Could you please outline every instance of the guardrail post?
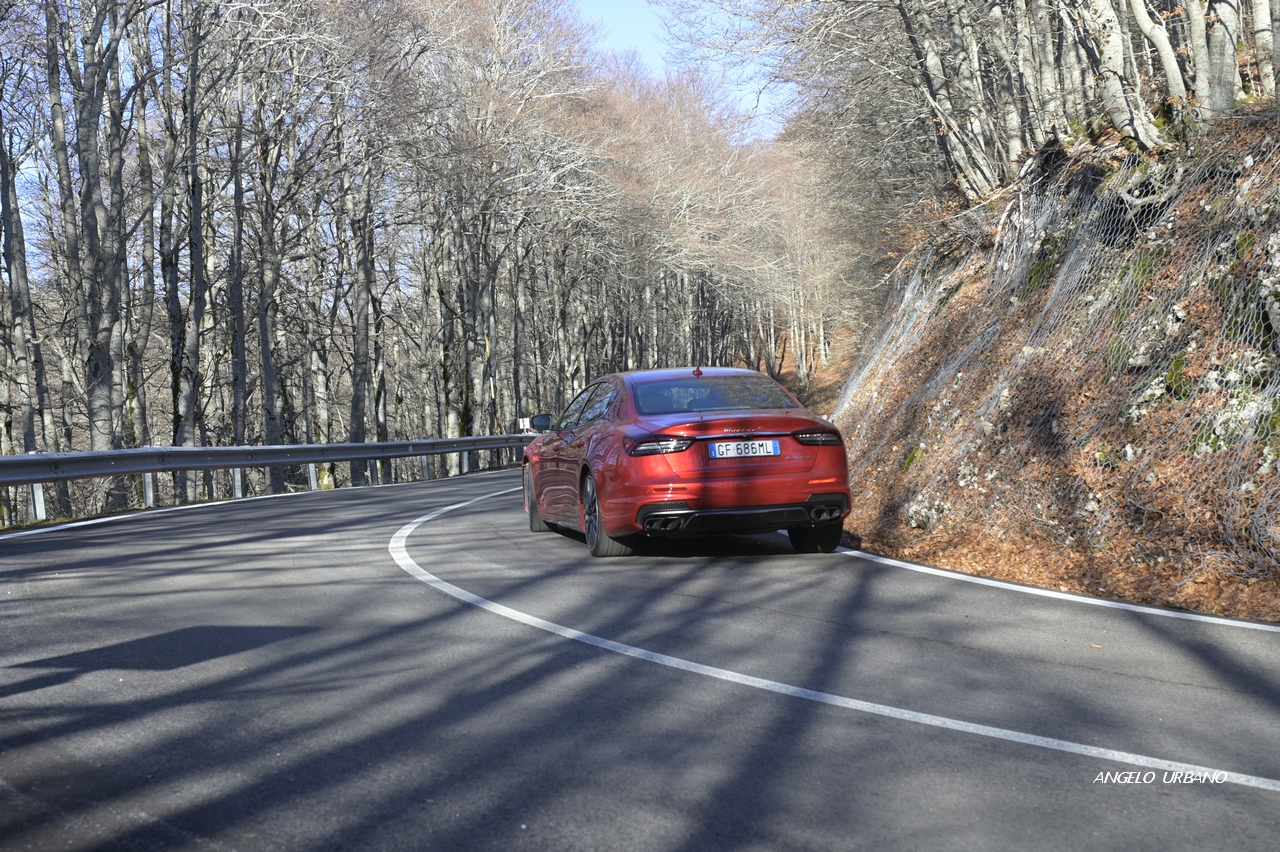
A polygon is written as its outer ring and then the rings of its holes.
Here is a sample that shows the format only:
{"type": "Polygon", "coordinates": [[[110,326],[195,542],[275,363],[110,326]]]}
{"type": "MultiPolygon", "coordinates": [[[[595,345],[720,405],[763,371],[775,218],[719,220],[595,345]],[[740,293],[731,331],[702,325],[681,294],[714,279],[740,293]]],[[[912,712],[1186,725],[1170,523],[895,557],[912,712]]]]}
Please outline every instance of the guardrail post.
{"type": "Polygon", "coordinates": [[[35,482],[30,485],[31,507],[32,513],[35,521],[44,521],[47,519],[44,498],[43,484],[39,482],[35,482]]]}
{"type": "Polygon", "coordinates": [[[419,456],[422,476],[422,480],[429,480],[434,478],[434,464],[432,458],[428,456],[419,456]]]}
{"type": "Polygon", "coordinates": [[[156,504],[155,487],[155,477],[153,472],[145,472],[142,474],[143,494],[143,502],[144,508],[155,508],[156,504]]]}
{"type": "Polygon", "coordinates": [[[232,474],[232,495],[233,499],[240,499],[244,497],[243,476],[243,468],[233,468],[231,472],[232,474]]]}
{"type": "Polygon", "coordinates": [[[464,451],[461,455],[461,473],[465,474],[469,473],[470,453],[464,451]]]}
{"type": "Polygon", "coordinates": [[[307,463],[308,482],[309,490],[314,491],[319,490],[317,467],[315,463],[307,463]]]}
{"type": "Polygon", "coordinates": [[[379,477],[378,460],[374,459],[370,459],[368,464],[370,477],[370,486],[377,486],[380,484],[379,477]]]}

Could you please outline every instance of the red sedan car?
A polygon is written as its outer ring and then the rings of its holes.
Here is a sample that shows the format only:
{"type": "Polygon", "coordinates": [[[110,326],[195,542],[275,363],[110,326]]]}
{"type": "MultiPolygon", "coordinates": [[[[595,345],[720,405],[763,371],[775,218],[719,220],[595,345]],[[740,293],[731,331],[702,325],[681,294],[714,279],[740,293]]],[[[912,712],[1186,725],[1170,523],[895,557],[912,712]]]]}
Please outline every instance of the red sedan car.
{"type": "Polygon", "coordinates": [[[676,537],[728,533],[760,533],[786,528],[797,552],[830,552],[837,547],[851,503],[843,437],[831,423],[811,414],[775,382],[754,370],[722,368],[639,371],[603,376],[578,395],[553,424],[551,414],[537,415],[531,423],[545,433],[528,445],[523,458],[524,502],[532,531],[546,531],[551,523],[582,531],[593,556],[613,556],[630,554],[637,539],[646,536],[676,537]]]}

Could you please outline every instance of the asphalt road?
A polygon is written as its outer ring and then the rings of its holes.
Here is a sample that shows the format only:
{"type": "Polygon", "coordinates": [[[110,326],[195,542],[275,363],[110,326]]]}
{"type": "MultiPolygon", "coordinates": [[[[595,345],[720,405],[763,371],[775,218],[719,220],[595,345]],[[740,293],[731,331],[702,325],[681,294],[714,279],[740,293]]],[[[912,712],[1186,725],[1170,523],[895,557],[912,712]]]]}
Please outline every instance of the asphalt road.
{"type": "Polygon", "coordinates": [[[975,583],[843,554],[795,556],[782,535],[665,546],[625,559],[593,560],[578,536],[528,533],[513,472],[426,483],[296,495],[156,513],[0,541],[0,849],[385,850],[778,850],[1275,849],[1280,832],[1280,632],[1219,620],[1192,620],[975,583]],[[1218,781],[1171,781],[1196,766],[1218,781]]]}

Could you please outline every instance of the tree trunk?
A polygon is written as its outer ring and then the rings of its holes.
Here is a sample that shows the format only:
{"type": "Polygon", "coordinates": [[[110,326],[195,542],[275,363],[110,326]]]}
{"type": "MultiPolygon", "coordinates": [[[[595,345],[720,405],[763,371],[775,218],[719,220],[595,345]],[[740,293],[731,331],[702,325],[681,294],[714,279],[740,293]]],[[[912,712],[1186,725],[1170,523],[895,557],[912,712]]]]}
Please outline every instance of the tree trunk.
{"type": "Polygon", "coordinates": [[[1150,44],[1156,49],[1164,74],[1167,94],[1181,104],[1185,104],[1187,97],[1187,89],[1182,76],[1182,72],[1167,32],[1163,24],[1156,24],[1152,19],[1147,9],[1146,0],[1130,0],[1130,5],[1139,29],[1150,44]]]}
{"type": "MultiPolygon", "coordinates": [[[[112,219],[104,198],[100,156],[103,140],[99,131],[110,76],[117,62],[118,37],[104,39],[105,9],[82,9],[86,14],[81,21],[79,53],[64,45],[64,57],[81,57],[75,63],[79,84],[72,87],[71,100],[74,112],[80,187],[80,224],[88,266],[85,296],[88,336],[84,339],[85,349],[86,398],[91,449],[99,451],[119,448],[116,429],[113,344],[120,311],[119,268],[122,251],[113,241],[119,234],[117,225],[112,219]]],[[[93,510],[100,511],[106,507],[109,483],[101,483],[93,510]]],[[[105,140],[108,148],[117,143],[111,138],[105,140]]]]}
{"type": "Polygon", "coordinates": [[[1274,31],[1276,24],[1280,22],[1280,0],[1270,0],[1268,14],[1267,40],[1271,47],[1270,59],[1274,86],[1274,78],[1280,70],[1280,40],[1275,37],[1274,31]]]}
{"type": "MultiPolygon", "coordinates": [[[[156,288],[155,265],[156,213],[155,209],[156,199],[150,130],[147,125],[149,86],[139,85],[135,94],[134,109],[140,203],[143,211],[140,226],[142,288],[131,309],[130,331],[125,350],[128,380],[127,397],[134,441],[142,447],[152,443],[148,414],[148,400],[144,359],[153,325],[156,288]]],[[[131,44],[134,61],[134,79],[142,80],[152,73],[152,59],[144,19],[143,26],[135,30],[131,44]]]]}
{"type": "Polygon", "coordinates": [[[1143,151],[1159,147],[1165,143],[1155,126],[1153,117],[1125,73],[1126,59],[1125,41],[1116,11],[1110,0],[1072,0],[1084,27],[1076,32],[1079,43],[1088,56],[1092,70],[1097,78],[1102,104],[1110,119],[1112,126],[1125,138],[1132,139],[1143,151]]]}
{"type": "Polygon", "coordinates": [[[1062,93],[1063,89],[1060,74],[1061,62],[1055,60],[1060,55],[1056,49],[1052,23],[1053,17],[1048,0],[1030,0],[1030,25],[1033,34],[1030,39],[1031,51],[1036,59],[1038,96],[1042,111],[1040,120],[1048,137],[1063,141],[1068,131],[1067,122],[1062,93]]]}
{"type": "Polygon", "coordinates": [[[1238,0],[1211,0],[1208,11],[1207,43],[1208,53],[1208,89],[1207,93],[1208,109],[1212,117],[1228,114],[1234,107],[1237,91],[1239,87],[1239,66],[1237,52],[1237,45],[1240,36],[1238,0]]]}
{"type": "MultiPolygon", "coordinates": [[[[311,410],[310,427],[306,440],[313,443],[327,444],[332,442],[332,413],[328,356],[328,348],[325,342],[327,332],[332,332],[331,324],[325,324],[323,272],[320,260],[320,238],[314,220],[307,222],[308,248],[308,271],[305,292],[307,314],[304,329],[307,351],[311,410]]],[[[336,486],[333,463],[322,463],[317,470],[320,488],[330,489],[336,486]]],[[[333,298],[339,300],[339,295],[335,292],[333,298]]]]}
{"type": "Polygon", "coordinates": [[[988,20],[990,27],[991,41],[1002,66],[993,72],[998,81],[997,88],[1002,119],[1001,148],[1005,162],[1011,163],[1017,160],[1029,139],[1023,124],[1020,104],[1027,105],[1031,99],[1025,78],[1015,57],[1015,51],[999,0],[988,0],[988,20]]]}
{"type": "Polygon", "coordinates": [[[1274,97],[1276,92],[1274,63],[1273,20],[1270,0],[1253,0],[1252,6],[1254,22],[1255,51],[1258,65],[1260,82],[1263,96],[1274,97]]]}
{"type": "MultiPolygon", "coordinates": [[[[349,170],[355,167],[344,156],[341,161],[344,204],[350,229],[355,268],[352,296],[352,396],[349,425],[349,440],[353,443],[364,443],[367,439],[367,413],[371,382],[370,345],[370,306],[375,284],[372,251],[372,200],[368,183],[371,175],[369,151],[361,150],[361,182],[358,189],[352,186],[349,170]]],[[[362,462],[351,462],[351,485],[364,486],[367,466],[362,462]]],[[[340,153],[346,150],[345,144],[339,142],[340,153]]]]}
{"type": "Polygon", "coordinates": [[[37,403],[36,376],[38,357],[35,353],[37,339],[32,309],[21,212],[15,186],[18,169],[10,148],[13,138],[7,127],[4,112],[0,106],[0,236],[4,267],[9,283],[9,300],[12,339],[8,342],[12,352],[12,370],[0,375],[0,383],[8,384],[8,375],[12,375],[17,386],[22,452],[38,451],[36,436],[37,407],[43,408],[43,400],[37,403]]]}
{"type": "Polygon", "coordinates": [[[919,90],[929,105],[938,128],[940,150],[963,194],[971,200],[979,199],[996,189],[999,180],[980,143],[958,118],[961,114],[952,98],[951,85],[938,52],[926,11],[921,0],[898,0],[897,6],[915,56],[917,72],[920,76],[919,90]]]}
{"type": "MultiPolygon", "coordinates": [[[[284,423],[277,344],[278,294],[282,261],[277,243],[275,215],[264,216],[260,246],[260,290],[257,303],[257,328],[259,340],[260,379],[265,443],[269,445],[280,445],[284,443],[284,423]]],[[[279,493],[284,490],[284,470],[278,467],[270,467],[268,479],[270,493],[279,493]]]]}
{"type": "MultiPolygon", "coordinates": [[[[173,442],[175,446],[196,446],[201,411],[200,400],[202,382],[201,367],[201,338],[205,321],[206,291],[204,244],[204,177],[199,159],[200,124],[198,99],[202,40],[200,13],[192,5],[188,7],[188,81],[186,91],[186,138],[188,202],[187,215],[189,264],[188,271],[190,281],[187,311],[179,361],[177,406],[174,415],[176,425],[173,442]]],[[[199,499],[198,479],[181,471],[175,477],[175,486],[189,502],[199,499]]]]}
{"type": "Polygon", "coordinates": [[[231,211],[232,227],[227,288],[227,315],[231,354],[231,412],[233,445],[244,446],[247,438],[248,400],[248,362],[246,346],[247,329],[244,288],[245,270],[244,256],[245,230],[244,146],[243,83],[238,88],[234,104],[235,113],[231,130],[231,140],[227,165],[230,172],[233,202],[231,211]]]}

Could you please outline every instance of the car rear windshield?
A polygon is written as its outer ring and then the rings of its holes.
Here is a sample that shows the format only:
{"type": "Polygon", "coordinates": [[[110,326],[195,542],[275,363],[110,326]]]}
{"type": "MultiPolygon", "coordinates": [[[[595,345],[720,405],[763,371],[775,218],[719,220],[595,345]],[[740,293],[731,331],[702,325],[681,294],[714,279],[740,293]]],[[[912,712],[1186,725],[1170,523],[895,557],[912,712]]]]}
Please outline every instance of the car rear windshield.
{"type": "Polygon", "coordinates": [[[643,415],[747,409],[789,409],[799,407],[776,383],[761,375],[684,377],[637,383],[634,389],[637,412],[643,415]]]}

